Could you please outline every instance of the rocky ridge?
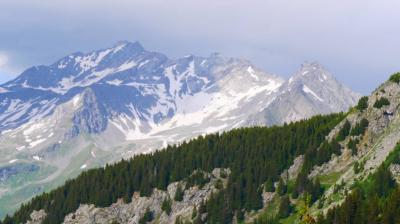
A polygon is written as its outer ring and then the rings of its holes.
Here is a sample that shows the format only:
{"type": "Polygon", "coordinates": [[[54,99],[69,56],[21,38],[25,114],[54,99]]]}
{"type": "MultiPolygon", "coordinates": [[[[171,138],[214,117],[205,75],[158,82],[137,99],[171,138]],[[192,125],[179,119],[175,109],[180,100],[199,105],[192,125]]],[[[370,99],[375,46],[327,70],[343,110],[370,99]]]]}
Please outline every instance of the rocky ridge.
{"type": "Polygon", "coordinates": [[[82,224],[119,223],[125,223],[134,224],[138,223],[148,209],[153,215],[152,223],[174,223],[178,219],[182,221],[193,221],[192,212],[198,209],[200,205],[206,201],[212,194],[217,192],[227,184],[227,179],[230,171],[227,169],[215,169],[210,173],[205,173],[211,180],[203,186],[192,186],[184,190],[183,201],[175,201],[174,197],[179,185],[184,188],[187,183],[184,181],[172,183],[167,187],[167,191],[163,191],[155,189],[150,197],[141,197],[139,193],[134,194],[130,203],[125,203],[122,199],[110,206],[105,208],[97,208],[93,205],[81,205],[76,212],[66,216],[64,222],[66,224],[82,224]],[[162,210],[162,205],[165,200],[171,200],[171,210],[170,214],[162,210]],[[222,184],[220,187],[217,186],[218,182],[222,184]]]}
{"type": "MultiPolygon", "coordinates": [[[[361,111],[355,108],[351,110],[345,120],[340,123],[330,134],[327,138],[332,139],[336,136],[347,120],[353,128],[364,119],[368,120],[368,126],[363,134],[359,136],[348,136],[340,143],[342,147],[342,154],[339,156],[333,155],[330,161],[321,166],[315,167],[309,176],[311,178],[319,178],[322,176],[329,176],[336,175],[337,177],[331,187],[325,192],[321,203],[323,212],[334,206],[340,204],[344,199],[347,192],[351,191],[352,185],[357,181],[366,179],[368,175],[375,172],[378,167],[382,164],[400,141],[400,84],[391,81],[387,81],[375,90],[368,99],[367,107],[361,111]],[[356,152],[352,154],[352,150],[349,147],[349,140],[356,140],[357,138],[359,142],[356,146],[356,152]],[[387,99],[390,103],[381,107],[376,106],[376,102],[383,98],[387,99]],[[357,165],[357,172],[354,170],[357,165]]],[[[392,165],[390,169],[395,179],[399,180],[399,174],[397,165],[392,165]]],[[[316,213],[321,209],[314,208],[316,213]]]]}

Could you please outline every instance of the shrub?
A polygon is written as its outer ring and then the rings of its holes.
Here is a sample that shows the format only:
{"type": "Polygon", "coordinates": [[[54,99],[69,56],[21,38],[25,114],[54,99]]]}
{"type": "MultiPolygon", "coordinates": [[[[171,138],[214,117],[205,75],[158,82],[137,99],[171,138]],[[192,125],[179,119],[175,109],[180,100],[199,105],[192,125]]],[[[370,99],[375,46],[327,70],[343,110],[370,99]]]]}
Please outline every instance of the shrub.
{"type": "Polygon", "coordinates": [[[368,108],[368,97],[366,96],[362,96],[364,97],[361,97],[356,107],[356,109],[357,109],[362,112],[363,111],[368,108]]]}
{"type": "Polygon", "coordinates": [[[282,179],[283,178],[281,178],[278,184],[277,191],[277,193],[281,196],[287,193],[287,186],[282,179]]]}
{"type": "Polygon", "coordinates": [[[180,184],[177,186],[177,187],[174,198],[175,201],[182,201],[184,197],[184,192],[180,184]]]}
{"type": "Polygon", "coordinates": [[[342,128],[339,132],[337,137],[337,141],[341,141],[345,140],[346,137],[350,134],[351,126],[350,122],[347,119],[346,121],[342,128]]]}
{"type": "Polygon", "coordinates": [[[391,76],[389,80],[392,82],[399,83],[400,83],[400,72],[396,72],[398,73],[395,73],[391,76]]]}
{"type": "Polygon", "coordinates": [[[278,214],[280,218],[285,218],[289,216],[293,209],[292,210],[292,205],[291,205],[289,197],[286,195],[282,197],[280,201],[279,210],[278,214]]]}
{"type": "Polygon", "coordinates": [[[150,222],[154,219],[154,215],[152,211],[151,212],[149,208],[147,208],[145,213],[141,219],[139,220],[139,224],[144,224],[150,222]]]}
{"type": "Polygon", "coordinates": [[[390,102],[387,98],[383,97],[381,98],[375,102],[373,106],[376,108],[380,109],[381,108],[384,106],[390,105],[390,102]]]}
{"type": "Polygon", "coordinates": [[[359,140],[357,139],[354,140],[352,139],[351,138],[347,145],[348,148],[352,151],[352,155],[356,155],[357,153],[357,145],[359,144],[359,140]]]}
{"type": "Polygon", "coordinates": [[[369,124],[369,121],[367,119],[363,118],[360,123],[357,123],[354,128],[351,129],[350,135],[352,136],[356,136],[363,135],[369,124]]]}
{"type": "Polygon", "coordinates": [[[170,199],[169,200],[168,198],[164,200],[161,207],[162,211],[165,211],[169,216],[171,212],[171,207],[172,203],[170,199]]]}

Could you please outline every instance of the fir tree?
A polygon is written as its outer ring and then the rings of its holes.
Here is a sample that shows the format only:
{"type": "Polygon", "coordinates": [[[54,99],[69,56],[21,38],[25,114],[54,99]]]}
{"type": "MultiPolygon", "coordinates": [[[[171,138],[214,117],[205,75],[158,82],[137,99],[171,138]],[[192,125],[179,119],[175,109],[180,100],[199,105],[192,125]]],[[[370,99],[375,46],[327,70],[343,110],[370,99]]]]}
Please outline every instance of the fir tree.
{"type": "Polygon", "coordinates": [[[172,203],[170,199],[168,198],[164,199],[164,200],[161,207],[162,211],[166,212],[167,215],[170,215],[171,211],[171,207],[172,203]]]}
{"type": "Polygon", "coordinates": [[[184,192],[180,184],[178,184],[175,194],[174,199],[176,201],[182,201],[184,196],[184,192]]]}
{"type": "Polygon", "coordinates": [[[285,196],[281,197],[279,207],[279,211],[278,213],[280,218],[285,218],[289,216],[292,211],[292,208],[290,200],[288,196],[287,195],[283,195],[285,196]]]}

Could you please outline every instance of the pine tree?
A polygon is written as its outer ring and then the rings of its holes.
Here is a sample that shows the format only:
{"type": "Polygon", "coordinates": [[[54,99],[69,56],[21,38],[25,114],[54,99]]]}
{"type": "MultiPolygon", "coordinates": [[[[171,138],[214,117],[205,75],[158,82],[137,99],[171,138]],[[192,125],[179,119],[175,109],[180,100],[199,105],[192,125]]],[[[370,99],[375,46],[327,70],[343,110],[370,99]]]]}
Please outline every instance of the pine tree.
{"type": "Polygon", "coordinates": [[[290,200],[288,196],[286,195],[284,195],[280,200],[279,211],[278,213],[280,218],[285,218],[289,216],[292,211],[292,208],[290,200]]]}
{"type": "Polygon", "coordinates": [[[373,106],[376,108],[380,109],[381,108],[384,106],[386,106],[390,105],[390,101],[387,98],[383,97],[377,100],[376,101],[373,106]]]}
{"type": "Polygon", "coordinates": [[[349,121],[347,120],[346,120],[343,126],[340,130],[337,137],[337,141],[341,141],[345,140],[345,139],[349,134],[351,129],[351,125],[349,121]]]}
{"type": "Polygon", "coordinates": [[[184,192],[180,184],[178,184],[175,194],[174,199],[176,201],[182,201],[184,196],[184,192]]]}
{"type": "Polygon", "coordinates": [[[287,193],[287,187],[282,178],[279,181],[277,188],[277,193],[281,196],[287,193]]]}
{"type": "Polygon", "coordinates": [[[275,192],[275,187],[273,182],[271,178],[269,178],[265,184],[265,189],[263,189],[267,192],[275,192]]]}
{"type": "Polygon", "coordinates": [[[141,219],[139,220],[139,224],[147,224],[145,223],[150,222],[154,219],[154,215],[152,211],[151,212],[149,208],[147,208],[145,213],[141,219]]]}
{"type": "Polygon", "coordinates": [[[172,203],[170,199],[168,198],[164,199],[164,200],[161,207],[162,211],[166,212],[167,215],[170,215],[171,211],[171,207],[172,203]]]}
{"type": "Polygon", "coordinates": [[[366,96],[362,96],[364,97],[361,97],[356,107],[358,110],[362,112],[363,111],[368,108],[368,97],[366,96]]]}

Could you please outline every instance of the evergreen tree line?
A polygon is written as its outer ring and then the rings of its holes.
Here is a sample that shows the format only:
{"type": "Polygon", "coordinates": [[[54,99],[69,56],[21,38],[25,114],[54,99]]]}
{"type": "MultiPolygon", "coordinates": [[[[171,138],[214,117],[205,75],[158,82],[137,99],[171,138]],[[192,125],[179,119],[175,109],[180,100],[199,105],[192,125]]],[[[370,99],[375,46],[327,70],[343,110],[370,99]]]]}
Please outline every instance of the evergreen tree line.
{"type": "MultiPolygon", "coordinates": [[[[151,154],[139,155],[129,160],[123,160],[117,163],[100,168],[85,171],[75,179],[69,180],[62,186],[48,193],[44,193],[35,197],[29,202],[21,206],[19,210],[12,216],[7,216],[0,224],[25,223],[33,210],[44,209],[47,214],[44,224],[61,223],[66,215],[76,210],[80,204],[93,204],[98,207],[107,207],[121,198],[129,203],[134,192],[139,191],[142,196],[150,196],[154,188],[165,190],[170,183],[188,178],[196,169],[210,172],[215,168],[231,168],[227,187],[211,197],[203,208],[207,210],[207,223],[230,223],[234,215],[240,219],[245,211],[256,210],[262,208],[261,187],[264,183],[278,181],[281,173],[293,163],[294,158],[307,152],[314,152],[321,145],[329,131],[344,118],[343,113],[323,116],[317,116],[308,120],[268,128],[264,127],[243,128],[234,130],[221,134],[213,134],[177,145],[169,146],[165,149],[151,154]]],[[[166,201],[163,207],[166,212],[170,210],[170,202],[166,201]]],[[[150,211],[142,220],[145,221],[153,218],[150,211]]],[[[191,184],[203,184],[203,181],[191,180],[191,184]]]]}

